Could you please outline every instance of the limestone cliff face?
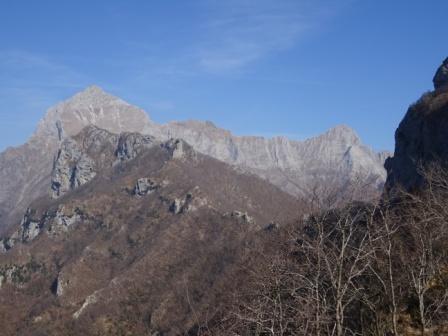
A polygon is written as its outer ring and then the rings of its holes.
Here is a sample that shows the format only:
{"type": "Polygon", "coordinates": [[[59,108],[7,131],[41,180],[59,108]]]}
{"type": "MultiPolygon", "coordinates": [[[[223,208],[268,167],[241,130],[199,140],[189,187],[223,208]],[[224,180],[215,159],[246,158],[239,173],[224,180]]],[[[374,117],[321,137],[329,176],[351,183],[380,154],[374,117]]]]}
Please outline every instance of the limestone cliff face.
{"type": "Polygon", "coordinates": [[[444,165],[448,164],[448,86],[445,85],[448,83],[448,59],[441,65],[434,78],[435,90],[424,95],[414,104],[410,107],[395,133],[395,138],[396,144],[394,157],[387,160],[385,166],[387,170],[388,174],[386,185],[386,189],[390,190],[395,187],[402,186],[406,191],[411,191],[419,188],[424,181],[421,175],[421,170],[435,163],[444,165]]]}
{"type": "Polygon", "coordinates": [[[67,192],[80,186],[86,183],[95,177],[96,174],[93,160],[87,154],[82,153],[76,142],[71,139],[68,139],[63,142],[61,149],[59,149],[52,174],[51,186],[52,192],[52,197],[55,198],[61,196],[67,192]]]}
{"type": "Polygon", "coordinates": [[[143,150],[150,148],[156,144],[155,138],[150,136],[146,136],[136,133],[132,133],[130,134],[124,134],[119,137],[116,152],[117,159],[123,161],[131,160],[138,156],[143,150]]]}
{"type": "Polygon", "coordinates": [[[229,132],[219,128],[209,122],[188,121],[186,122],[174,122],[161,126],[161,134],[167,138],[171,137],[182,138],[190,144],[198,151],[230,164],[235,165],[248,172],[254,173],[268,180],[291,194],[298,196],[305,196],[308,189],[312,188],[314,184],[335,179],[343,181],[361,177],[371,180],[373,185],[381,188],[385,180],[386,173],[383,167],[385,158],[391,154],[387,152],[376,153],[368,147],[362,144],[361,140],[353,130],[345,125],[337,126],[322,135],[303,141],[296,141],[283,137],[267,138],[251,136],[234,136],[229,132]]]}
{"type": "Polygon", "coordinates": [[[51,194],[52,198],[57,198],[91,181],[96,175],[120,162],[128,161],[135,158],[144,151],[154,146],[160,145],[153,137],[136,133],[125,132],[118,135],[94,126],[87,126],[76,137],[68,137],[62,141],[55,160],[51,176],[51,194]]]}

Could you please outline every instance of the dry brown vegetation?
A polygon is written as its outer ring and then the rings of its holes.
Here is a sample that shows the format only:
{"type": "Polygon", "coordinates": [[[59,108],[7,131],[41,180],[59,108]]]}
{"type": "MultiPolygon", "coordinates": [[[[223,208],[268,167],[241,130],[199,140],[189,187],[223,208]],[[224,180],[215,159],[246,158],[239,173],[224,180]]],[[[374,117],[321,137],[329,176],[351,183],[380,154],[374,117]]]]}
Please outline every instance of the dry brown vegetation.
{"type": "Polygon", "coordinates": [[[327,336],[364,335],[369,336],[446,335],[448,327],[448,172],[438,166],[420,172],[427,184],[420,191],[411,193],[395,188],[379,199],[370,182],[361,177],[348,184],[331,176],[307,190],[307,199],[299,201],[255,176],[243,174],[219,161],[191,152],[192,158],[175,160],[165,148],[157,146],[146,151],[131,161],[105,169],[90,182],[56,200],[41,198],[32,203],[30,215],[41,224],[41,232],[34,240],[21,242],[0,257],[0,276],[7,280],[0,290],[0,331],[5,335],[141,335],[160,336],[183,335],[249,336],[306,335],[327,336]],[[136,195],[133,189],[140,178],[149,178],[158,186],[151,194],[136,195]],[[58,229],[54,218],[58,211],[71,218],[76,214],[79,219],[66,230],[58,229]],[[176,209],[176,199],[191,202],[191,208],[176,209]]]}
{"type": "Polygon", "coordinates": [[[376,204],[353,202],[341,208],[320,211],[288,227],[271,234],[268,239],[260,240],[261,247],[246,259],[241,271],[248,280],[233,293],[233,301],[226,308],[218,324],[207,335],[384,335],[448,335],[448,172],[440,167],[431,167],[422,172],[426,182],[425,188],[417,193],[409,193],[396,189],[376,204]]]}
{"type": "Polygon", "coordinates": [[[177,335],[186,333],[195,334],[215,318],[235,283],[243,283],[242,279],[235,275],[237,263],[246,252],[257,248],[251,237],[266,227],[284,224],[297,216],[296,199],[257,177],[240,173],[222,162],[197,154],[193,160],[173,159],[168,150],[156,145],[131,161],[105,169],[93,180],[79,188],[55,200],[41,198],[31,204],[30,216],[42,226],[39,235],[31,241],[19,242],[11,249],[0,255],[0,273],[3,283],[0,290],[0,335],[177,335]],[[149,194],[141,196],[132,192],[139,178],[151,178],[159,187],[149,194]],[[55,217],[57,211],[62,211],[65,216],[72,217],[76,214],[80,218],[65,231],[58,226],[55,217]],[[173,208],[175,200],[191,201],[191,207],[177,211],[173,208]]]}

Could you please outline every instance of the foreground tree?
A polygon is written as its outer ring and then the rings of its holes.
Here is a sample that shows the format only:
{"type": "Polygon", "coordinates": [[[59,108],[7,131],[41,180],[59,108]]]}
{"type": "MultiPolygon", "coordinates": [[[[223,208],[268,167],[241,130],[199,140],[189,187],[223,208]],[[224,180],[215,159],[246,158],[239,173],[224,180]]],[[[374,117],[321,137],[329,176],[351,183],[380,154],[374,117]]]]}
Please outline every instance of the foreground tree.
{"type": "Polygon", "coordinates": [[[241,266],[243,278],[248,279],[234,293],[234,300],[223,315],[225,326],[221,335],[313,335],[322,336],[369,335],[373,336],[408,335],[448,335],[448,172],[440,168],[424,171],[426,184],[420,191],[411,193],[396,189],[390,198],[383,197],[380,202],[373,204],[354,202],[335,209],[326,209],[327,204],[315,196],[307,209],[313,212],[291,226],[262,232],[241,266]]]}

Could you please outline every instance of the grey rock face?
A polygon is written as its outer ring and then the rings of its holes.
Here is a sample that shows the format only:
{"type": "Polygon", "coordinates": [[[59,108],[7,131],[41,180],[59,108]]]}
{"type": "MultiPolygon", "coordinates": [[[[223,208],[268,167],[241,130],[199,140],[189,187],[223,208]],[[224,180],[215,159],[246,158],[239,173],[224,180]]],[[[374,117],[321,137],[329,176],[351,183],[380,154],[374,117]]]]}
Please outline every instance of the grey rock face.
{"type": "Polygon", "coordinates": [[[178,214],[182,212],[183,204],[183,200],[179,199],[175,199],[171,205],[169,210],[173,213],[176,214],[178,214]]]}
{"type": "Polygon", "coordinates": [[[18,243],[26,243],[33,240],[44,232],[53,236],[63,232],[67,232],[70,227],[81,220],[81,215],[77,209],[72,212],[67,212],[64,206],[60,206],[56,211],[48,211],[42,215],[37,215],[33,209],[28,208],[25,213],[18,229],[9,237],[3,238],[0,242],[0,253],[5,253],[14,247],[18,243]]]}
{"type": "Polygon", "coordinates": [[[190,211],[190,205],[193,199],[193,195],[189,193],[183,198],[176,198],[172,203],[169,209],[172,213],[177,214],[184,213],[190,211]]]}
{"type": "Polygon", "coordinates": [[[139,179],[138,179],[133,191],[134,195],[143,196],[151,193],[159,188],[160,186],[149,178],[141,178],[139,179]]]}
{"type": "MultiPolygon", "coordinates": [[[[101,169],[106,169],[116,164],[134,159],[145,150],[160,144],[151,136],[134,133],[124,133],[117,135],[93,126],[89,126],[83,130],[80,134],[72,138],[67,138],[62,142],[55,161],[51,177],[51,183],[52,197],[57,198],[91,181],[101,169]]],[[[137,181],[136,192],[141,193],[147,193],[156,187],[156,185],[151,185],[149,180],[143,180],[137,181]]]]}
{"type": "Polygon", "coordinates": [[[43,224],[42,218],[38,218],[34,212],[31,208],[27,208],[26,212],[24,214],[19,227],[10,237],[6,237],[0,240],[0,253],[5,253],[14,247],[18,243],[25,243],[29,242],[33,240],[42,232],[43,224]]]}
{"type": "Polygon", "coordinates": [[[94,178],[96,174],[94,161],[79,148],[77,142],[72,139],[66,139],[62,144],[55,161],[51,179],[52,198],[57,198],[74,189],[88,182],[94,178]]]}
{"type": "Polygon", "coordinates": [[[69,284],[71,282],[63,277],[65,276],[61,273],[60,272],[52,287],[53,293],[57,296],[59,297],[63,295],[66,288],[69,284]]]}
{"type": "Polygon", "coordinates": [[[54,217],[53,222],[54,223],[51,228],[52,233],[53,232],[62,231],[67,231],[69,227],[81,220],[81,216],[76,210],[75,212],[71,214],[67,214],[64,207],[60,206],[57,211],[54,217]]]}
{"type": "Polygon", "coordinates": [[[27,209],[22,221],[20,230],[21,234],[21,241],[23,242],[27,242],[31,241],[36,238],[39,234],[41,230],[41,226],[40,221],[33,218],[33,215],[31,209],[27,209]]]}
{"type": "Polygon", "coordinates": [[[91,86],[69,99],[56,105],[48,110],[46,115],[39,124],[36,131],[36,136],[40,136],[56,138],[76,135],[86,126],[93,125],[117,134],[124,132],[133,132],[146,133],[146,130],[151,128],[152,123],[144,111],[136,107],[129,104],[124,101],[105,92],[100,88],[96,86],[91,86]]]}
{"type": "Polygon", "coordinates": [[[437,90],[448,86],[448,58],[446,58],[442,64],[438,69],[433,79],[434,88],[437,90]]]}
{"type": "Polygon", "coordinates": [[[162,145],[166,150],[170,152],[170,154],[173,159],[184,160],[195,160],[196,156],[195,154],[195,150],[193,150],[191,146],[182,139],[178,138],[171,138],[164,142],[162,145]]]}
{"type": "Polygon", "coordinates": [[[253,173],[268,180],[293,195],[304,196],[313,185],[334,179],[342,181],[361,178],[369,180],[380,190],[386,178],[386,173],[383,167],[385,157],[391,155],[386,152],[379,154],[361,143],[359,138],[353,130],[346,126],[338,126],[319,136],[303,141],[296,141],[281,137],[268,139],[260,137],[240,137],[234,136],[229,132],[218,128],[209,122],[187,121],[189,122],[177,122],[161,126],[161,133],[168,137],[174,137],[183,139],[198,151],[240,168],[247,172],[253,173]]]}
{"type": "Polygon", "coordinates": [[[1,240],[0,241],[0,253],[5,253],[11,248],[13,247],[11,246],[9,246],[8,242],[7,244],[7,239],[3,239],[1,240]]]}
{"type": "Polygon", "coordinates": [[[130,134],[124,134],[120,136],[116,153],[118,160],[123,161],[132,160],[140,153],[144,150],[150,148],[156,144],[154,137],[150,136],[144,136],[140,134],[134,133],[130,134]]]}
{"type": "Polygon", "coordinates": [[[242,223],[252,224],[256,221],[252,217],[247,214],[247,212],[235,211],[234,211],[230,213],[230,217],[237,219],[238,221],[242,223]]]}
{"type": "Polygon", "coordinates": [[[4,238],[1,240],[0,241],[0,253],[5,253],[15,246],[14,245],[19,241],[19,231],[16,231],[12,236],[8,238],[4,238]]]}

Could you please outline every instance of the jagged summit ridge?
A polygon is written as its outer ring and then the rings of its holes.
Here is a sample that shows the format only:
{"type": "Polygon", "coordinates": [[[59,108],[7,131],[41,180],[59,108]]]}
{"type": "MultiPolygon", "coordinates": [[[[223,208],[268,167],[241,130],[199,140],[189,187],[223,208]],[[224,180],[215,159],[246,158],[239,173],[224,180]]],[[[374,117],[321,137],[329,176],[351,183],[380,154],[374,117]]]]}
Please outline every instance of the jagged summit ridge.
{"type": "Polygon", "coordinates": [[[355,176],[363,175],[373,179],[378,188],[382,187],[386,175],[383,165],[385,156],[389,156],[389,153],[379,154],[363,144],[354,130],[345,125],[336,126],[323,134],[303,141],[292,140],[284,137],[265,138],[258,136],[235,136],[230,132],[204,122],[192,121],[175,122],[160,126],[161,132],[164,136],[184,139],[200,152],[209,155],[227,163],[240,167],[247,171],[257,174],[292,194],[303,196],[312,184],[320,183],[315,178],[326,178],[331,175],[337,180],[350,179],[355,176]]]}
{"type": "Polygon", "coordinates": [[[90,86],[80,93],[50,109],[43,123],[53,131],[57,129],[58,134],[65,133],[68,137],[76,134],[84,127],[91,124],[115,133],[120,133],[128,131],[151,135],[164,142],[172,138],[184,139],[197,151],[261,176],[294,195],[301,195],[309,175],[336,174],[343,176],[352,176],[360,173],[374,175],[380,187],[384,181],[383,155],[379,155],[363,144],[354,130],[346,125],[337,125],[323,134],[303,141],[298,141],[283,137],[266,138],[258,136],[235,136],[229,131],[218,127],[211,122],[193,120],[172,122],[162,125],[153,123],[144,111],[106,92],[97,86],[90,86]]]}

